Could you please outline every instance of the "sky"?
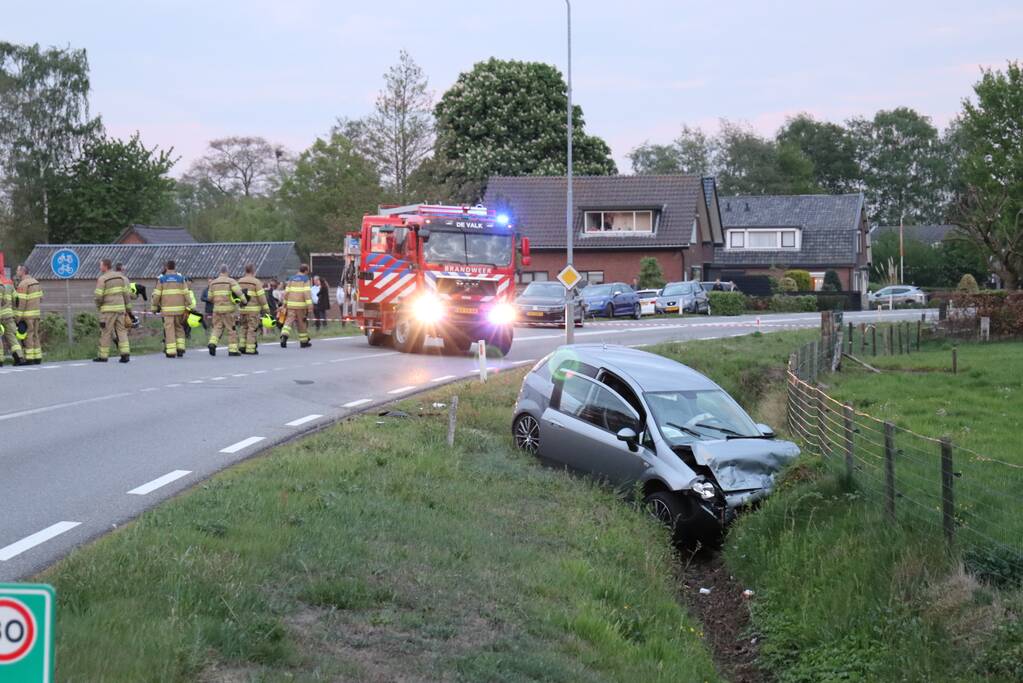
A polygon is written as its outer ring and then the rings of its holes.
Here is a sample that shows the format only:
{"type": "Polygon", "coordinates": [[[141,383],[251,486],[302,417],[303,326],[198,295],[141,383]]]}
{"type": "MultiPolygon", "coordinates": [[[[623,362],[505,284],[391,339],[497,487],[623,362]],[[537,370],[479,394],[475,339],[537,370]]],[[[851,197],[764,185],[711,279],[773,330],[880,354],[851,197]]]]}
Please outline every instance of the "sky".
{"type": "MultiPolygon", "coordinates": [[[[0,0],[0,41],[86,48],[91,68],[93,114],[101,115],[109,133],[124,138],[138,130],[145,144],[173,148],[180,159],[172,174],[181,175],[211,139],[231,135],[257,135],[298,152],[328,132],[337,117],[360,117],[370,112],[384,73],[404,47],[424,69],[436,98],[474,63],[491,57],[548,62],[564,71],[566,62],[565,3],[560,0],[383,0],[356,2],[349,0],[105,0],[101,2],[0,0]]],[[[713,132],[721,118],[746,122],[767,136],[799,111],[837,122],[898,106],[913,106],[943,128],[957,113],[983,68],[1004,68],[1007,60],[1023,58],[1023,3],[1019,0],[861,0],[855,3],[820,0],[693,2],[686,0],[573,0],[573,99],[583,109],[587,131],[608,141],[621,172],[630,171],[626,154],[643,141],[670,142],[684,122],[713,132]]]]}

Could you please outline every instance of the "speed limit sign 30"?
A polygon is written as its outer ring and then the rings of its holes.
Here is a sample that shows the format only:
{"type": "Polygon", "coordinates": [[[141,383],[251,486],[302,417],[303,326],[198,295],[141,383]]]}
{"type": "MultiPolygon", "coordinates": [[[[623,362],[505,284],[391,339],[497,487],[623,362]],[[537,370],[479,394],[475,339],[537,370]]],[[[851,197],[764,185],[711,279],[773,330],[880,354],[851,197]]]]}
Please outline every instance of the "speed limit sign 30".
{"type": "Polygon", "coordinates": [[[52,681],[53,667],[54,590],[49,585],[19,584],[0,584],[0,681],[12,683],[52,681]]]}

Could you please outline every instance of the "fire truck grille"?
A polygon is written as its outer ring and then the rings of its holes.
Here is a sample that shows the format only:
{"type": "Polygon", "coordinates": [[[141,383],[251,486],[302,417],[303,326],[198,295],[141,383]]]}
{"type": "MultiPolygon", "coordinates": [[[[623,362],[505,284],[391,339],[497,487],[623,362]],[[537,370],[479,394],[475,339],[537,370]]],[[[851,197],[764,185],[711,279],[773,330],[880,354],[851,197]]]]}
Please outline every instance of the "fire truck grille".
{"type": "Polygon", "coordinates": [[[444,295],[455,296],[492,297],[497,295],[497,282],[490,280],[481,280],[469,278],[438,278],[437,283],[438,293],[444,295]]]}

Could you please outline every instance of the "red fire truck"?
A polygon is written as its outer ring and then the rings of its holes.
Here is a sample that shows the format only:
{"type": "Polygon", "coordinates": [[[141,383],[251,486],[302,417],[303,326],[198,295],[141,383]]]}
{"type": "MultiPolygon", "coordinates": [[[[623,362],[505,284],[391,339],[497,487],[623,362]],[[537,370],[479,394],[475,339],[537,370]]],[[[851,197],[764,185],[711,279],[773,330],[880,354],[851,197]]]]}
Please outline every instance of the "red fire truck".
{"type": "Polygon", "coordinates": [[[506,353],[510,350],[513,338],[516,255],[524,266],[530,263],[528,238],[517,244],[514,227],[508,216],[480,207],[411,205],[392,208],[381,208],[378,215],[364,216],[361,230],[356,320],[367,336],[369,344],[377,347],[389,339],[395,348],[404,352],[420,352],[427,336],[441,338],[446,352],[466,353],[473,342],[481,339],[506,353]]]}

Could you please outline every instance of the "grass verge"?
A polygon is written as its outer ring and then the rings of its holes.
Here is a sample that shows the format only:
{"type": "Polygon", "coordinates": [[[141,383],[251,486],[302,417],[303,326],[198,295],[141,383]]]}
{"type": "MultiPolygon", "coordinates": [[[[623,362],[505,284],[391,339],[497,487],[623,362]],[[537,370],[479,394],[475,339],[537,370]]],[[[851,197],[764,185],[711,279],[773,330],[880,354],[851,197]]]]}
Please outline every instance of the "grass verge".
{"type": "Polygon", "coordinates": [[[676,601],[672,556],[664,532],[642,514],[595,484],[538,465],[514,450],[509,433],[509,408],[523,373],[499,374],[486,384],[458,385],[400,403],[410,417],[359,417],[226,471],[186,494],[143,515],[138,521],[76,552],[41,577],[57,586],[59,601],[58,674],[65,681],[323,680],[624,681],[704,681],[717,679],[698,628],[676,601]],[[454,449],[445,446],[446,410],[432,406],[460,394],[459,429],[454,449]]]}

